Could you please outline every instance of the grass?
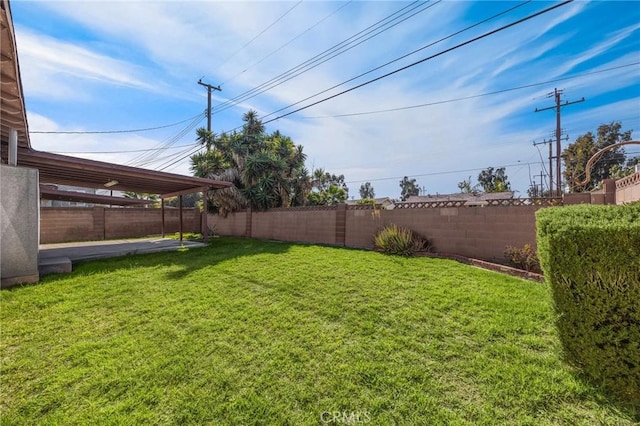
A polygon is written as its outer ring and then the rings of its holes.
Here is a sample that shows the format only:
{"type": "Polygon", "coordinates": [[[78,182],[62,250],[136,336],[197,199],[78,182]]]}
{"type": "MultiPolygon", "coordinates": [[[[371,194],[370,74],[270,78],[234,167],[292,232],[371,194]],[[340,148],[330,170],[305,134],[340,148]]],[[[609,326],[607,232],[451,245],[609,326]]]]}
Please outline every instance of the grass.
{"type": "Polygon", "coordinates": [[[318,425],[337,416],[341,423],[367,422],[374,425],[437,424],[534,424],[633,424],[635,413],[619,409],[602,392],[586,383],[562,361],[546,286],[440,259],[391,257],[374,252],[216,237],[209,247],[181,252],[137,256],[79,264],[71,275],[45,277],[40,284],[0,291],[2,336],[0,341],[1,371],[0,404],[2,424],[318,425]]]}

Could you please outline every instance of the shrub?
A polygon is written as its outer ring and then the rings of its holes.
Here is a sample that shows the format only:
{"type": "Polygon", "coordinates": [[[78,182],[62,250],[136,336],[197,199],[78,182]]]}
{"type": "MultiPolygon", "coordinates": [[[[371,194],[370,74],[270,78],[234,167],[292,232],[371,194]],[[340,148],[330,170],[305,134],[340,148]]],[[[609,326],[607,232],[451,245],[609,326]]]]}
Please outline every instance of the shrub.
{"type": "Polygon", "coordinates": [[[599,206],[584,205],[542,209],[537,212],[537,243],[542,270],[551,288],[555,308],[558,315],[557,326],[567,360],[580,367],[590,378],[612,390],[635,406],[640,406],[640,205],[616,206],[599,206]]]}
{"type": "Polygon", "coordinates": [[[388,254],[394,254],[398,255],[409,256],[422,251],[432,251],[432,245],[431,241],[413,232],[409,229],[392,225],[384,228],[376,234],[374,244],[376,250],[388,254]]]}
{"type": "Polygon", "coordinates": [[[510,264],[516,268],[532,272],[540,273],[540,268],[539,261],[535,250],[530,244],[525,244],[522,248],[511,246],[507,246],[504,253],[505,257],[510,264]]]}

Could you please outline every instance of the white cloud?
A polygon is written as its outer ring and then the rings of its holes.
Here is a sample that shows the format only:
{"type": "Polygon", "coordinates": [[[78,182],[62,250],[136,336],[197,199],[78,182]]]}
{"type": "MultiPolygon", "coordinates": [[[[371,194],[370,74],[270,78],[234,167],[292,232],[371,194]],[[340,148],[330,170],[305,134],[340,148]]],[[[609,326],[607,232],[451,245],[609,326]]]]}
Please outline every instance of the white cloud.
{"type": "Polygon", "coordinates": [[[110,85],[124,86],[139,89],[149,90],[153,88],[136,75],[142,74],[140,68],[134,65],[102,55],[70,43],[66,43],[45,35],[39,34],[18,26],[16,30],[20,57],[23,82],[29,89],[29,94],[33,96],[86,99],[88,94],[83,91],[82,83],[95,82],[110,85]]]}
{"type": "Polygon", "coordinates": [[[555,71],[561,75],[590,60],[608,51],[629,37],[631,37],[634,33],[640,29],[640,24],[635,24],[615,32],[610,35],[601,42],[582,52],[571,60],[566,62],[555,71]]]}

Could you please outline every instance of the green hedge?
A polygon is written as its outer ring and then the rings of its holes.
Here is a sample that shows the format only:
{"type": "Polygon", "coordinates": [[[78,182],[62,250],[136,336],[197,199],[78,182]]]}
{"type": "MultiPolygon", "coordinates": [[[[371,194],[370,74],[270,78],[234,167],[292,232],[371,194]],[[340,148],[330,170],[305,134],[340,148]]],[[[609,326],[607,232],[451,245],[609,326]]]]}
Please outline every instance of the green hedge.
{"type": "Polygon", "coordinates": [[[537,243],[541,266],[552,293],[557,314],[557,325],[567,360],[583,369],[588,376],[634,404],[640,407],[640,204],[622,206],[596,206],[588,205],[548,208],[537,211],[537,243]]]}

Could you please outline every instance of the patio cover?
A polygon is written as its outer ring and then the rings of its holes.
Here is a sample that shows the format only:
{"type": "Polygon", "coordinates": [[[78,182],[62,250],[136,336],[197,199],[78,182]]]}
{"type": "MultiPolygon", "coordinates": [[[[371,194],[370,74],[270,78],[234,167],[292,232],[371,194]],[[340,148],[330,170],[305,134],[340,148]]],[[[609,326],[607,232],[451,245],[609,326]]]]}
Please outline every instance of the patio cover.
{"type": "Polygon", "coordinates": [[[17,55],[17,49],[15,41],[13,24],[8,0],[0,0],[0,138],[5,144],[9,137],[9,129],[17,129],[18,137],[18,145],[24,147],[30,147],[27,120],[24,105],[23,92],[17,55]]]}
{"type": "Polygon", "coordinates": [[[133,167],[73,157],[18,147],[18,166],[34,168],[39,170],[41,183],[50,183],[92,188],[96,188],[157,194],[164,198],[185,194],[229,187],[232,183],[133,167]]]}
{"type": "Polygon", "coordinates": [[[134,206],[146,205],[155,203],[151,200],[147,200],[128,198],[78,192],[79,191],[71,191],[61,190],[44,185],[40,185],[40,199],[51,200],[89,203],[105,205],[134,206]]]}

